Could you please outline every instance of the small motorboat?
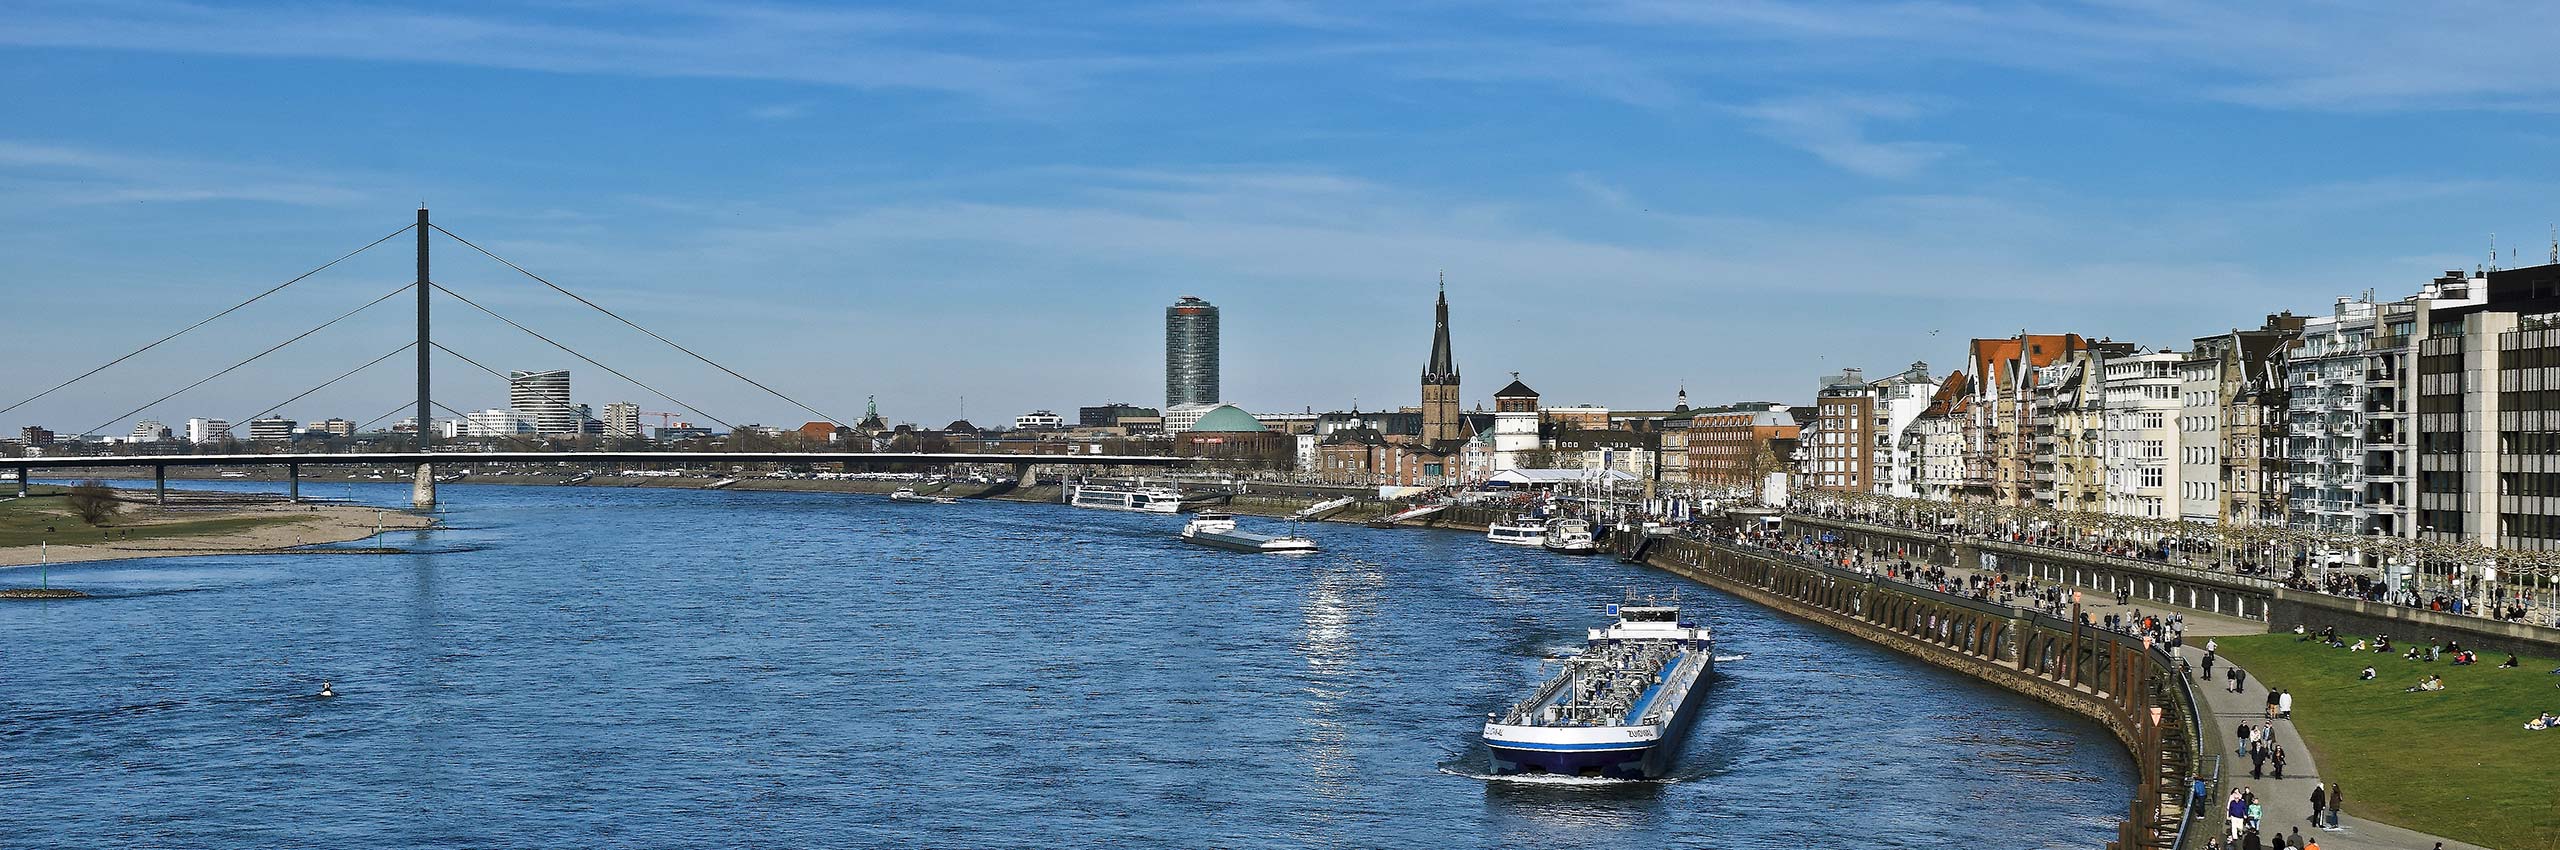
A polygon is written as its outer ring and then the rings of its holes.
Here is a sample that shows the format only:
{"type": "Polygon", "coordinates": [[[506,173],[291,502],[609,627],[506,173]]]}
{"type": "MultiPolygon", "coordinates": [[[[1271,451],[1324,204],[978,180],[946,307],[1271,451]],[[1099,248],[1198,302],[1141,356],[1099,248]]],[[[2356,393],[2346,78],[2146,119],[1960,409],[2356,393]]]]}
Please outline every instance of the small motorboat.
{"type": "Polygon", "coordinates": [[[888,497],[891,501],[928,504],[955,504],[957,500],[951,497],[919,494],[913,487],[901,487],[891,493],[888,497]]]}
{"type": "Polygon", "coordinates": [[[1546,525],[1542,546],[1551,551],[1568,554],[1595,554],[1599,548],[1589,522],[1581,519],[1568,517],[1550,520],[1546,525]]]}
{"type": "Polygon", "coordinates": [[[314,695],[318,698],[333,698],[338,695],[333,689],[331,683],[324,680],[323,687],[314,695]]]}

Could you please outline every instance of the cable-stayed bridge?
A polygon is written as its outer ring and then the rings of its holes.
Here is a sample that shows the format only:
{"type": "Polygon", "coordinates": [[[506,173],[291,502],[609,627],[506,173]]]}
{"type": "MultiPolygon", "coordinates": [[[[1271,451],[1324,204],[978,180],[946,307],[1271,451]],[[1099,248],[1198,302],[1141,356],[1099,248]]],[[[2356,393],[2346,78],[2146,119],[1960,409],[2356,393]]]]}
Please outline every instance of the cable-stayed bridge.
{"type": "Polygon", "coordinates": [[[407,352],[414,355],[415,399],[355,427],[360,432],[401,413],[414,413],[413,451],[342,453],[266,453],[87,456],[0,458],[0,469],[17,471],[20,496],[37,470],[151,467],[165,499],[167,468],[253,465],[284,466],[297,494],[302,465],[411,466],[414,505],[424,508],[436,504],[436,463],[592,461],[603,463],[691,463],[695,462],[832,463],[853,467],[892,464],[1002,464],[1014,467],[1018,479],[1028,485],[1032,465],[1119,466],[1172,466],[1191,462],[1191,458],[1125,455],[818,451],[755,451],[739,426],[437,283],[431,275],[432,236],[440,235],[703,364],[838,427],[848,428],[845,422],[642,325],[435,224],[422,205],[414,222],[216,313],[0,409],[1,415],[85,381],[406,234],[415,236],[416,279],[81,432],[91,435],[264,359],[405,292],[415,298],[416,338],[268,407],[243,422],[257,420],[407,352]],[[730,429],[732,451],[702,452],[638,451],[439,451],[432,417],[438,409],[466,422],[471,417],[439,402],[431,395],[432,355],[439,352],[505,381],[510,377],[434,339],[433,310],[438,293],[697,416],[730,429]]]}

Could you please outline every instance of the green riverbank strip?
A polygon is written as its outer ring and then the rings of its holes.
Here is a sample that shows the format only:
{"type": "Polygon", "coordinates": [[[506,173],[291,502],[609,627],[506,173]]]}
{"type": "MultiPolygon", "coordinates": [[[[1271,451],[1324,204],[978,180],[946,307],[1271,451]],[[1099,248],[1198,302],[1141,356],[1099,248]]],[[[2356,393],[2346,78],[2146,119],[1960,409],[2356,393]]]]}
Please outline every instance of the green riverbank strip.
{"type": "Polygon", "coordinates": [[[2406,661],[2399,655],[2424,635],[2393,635],[2395,653],[2355,652],[2299,640],[2290,633],[2218,638],[2221,654],[2261,681],[2293,693],[2295,728],[2311,748],[2323,781],[2344,783],[2348,792],[2347,812],[2411,829],[2487,846],[2520,850],[2560,850],[2560,730],[2527,731],[2523,725],[2541,711],[2560,712],[2560,659],[2524,657],[2519,668],[2499,669],[2504,652],[2474,665],[2406,661]],[[2445,691],[2409,693],[2403,690],[2432,674],[2444,677],[2445,691]],[[2358,673],[2369,664],[2378,671],[2376,679],[2360,682],[2358,673]]]}

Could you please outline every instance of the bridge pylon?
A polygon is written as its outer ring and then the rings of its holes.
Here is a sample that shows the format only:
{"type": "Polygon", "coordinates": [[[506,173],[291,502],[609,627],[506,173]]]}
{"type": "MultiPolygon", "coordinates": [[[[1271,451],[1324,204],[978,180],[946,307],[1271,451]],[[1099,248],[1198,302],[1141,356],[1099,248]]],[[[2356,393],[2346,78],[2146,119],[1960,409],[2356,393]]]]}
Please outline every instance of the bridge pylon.
{"type": "Polygon", "coordinates": [[[436,484],[432,463],[417,463],[414,469],[412,493],[412,507],[421,510],[433,509],[437,502],[436,484]]]}

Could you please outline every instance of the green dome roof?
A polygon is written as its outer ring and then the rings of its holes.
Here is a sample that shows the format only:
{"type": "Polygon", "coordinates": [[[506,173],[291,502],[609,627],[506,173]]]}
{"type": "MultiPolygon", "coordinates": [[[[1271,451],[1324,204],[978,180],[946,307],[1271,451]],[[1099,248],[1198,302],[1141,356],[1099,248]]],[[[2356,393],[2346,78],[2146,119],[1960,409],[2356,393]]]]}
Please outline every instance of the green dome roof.
{"type": "Polygon", "coordinates": [[[1256,433],[1265,432],[1269,429],[1248,413],[1233,405],[1221,405],[1204,414],[1190,430],[1197,432],[1242,433],[1256,433]]]}

